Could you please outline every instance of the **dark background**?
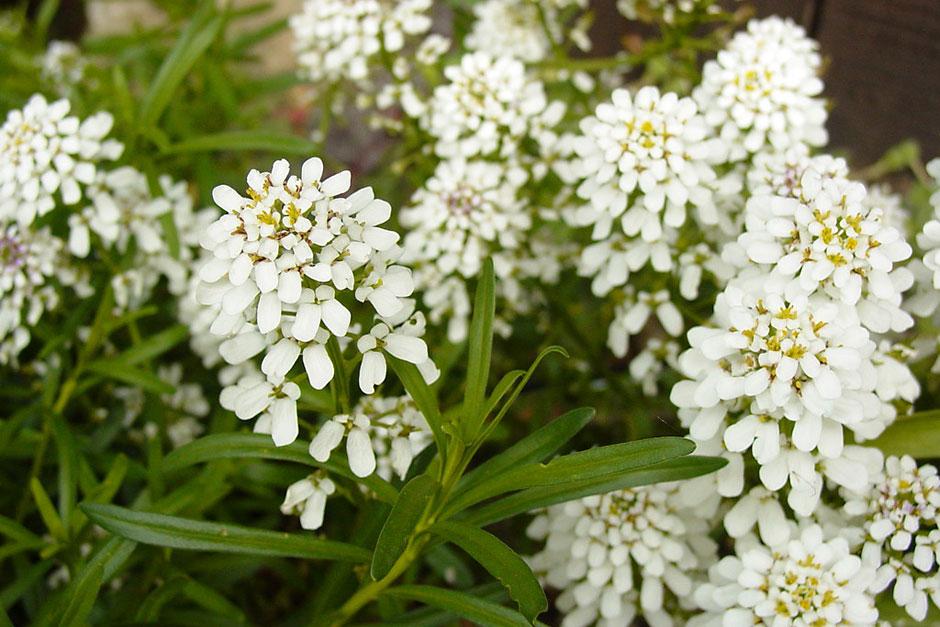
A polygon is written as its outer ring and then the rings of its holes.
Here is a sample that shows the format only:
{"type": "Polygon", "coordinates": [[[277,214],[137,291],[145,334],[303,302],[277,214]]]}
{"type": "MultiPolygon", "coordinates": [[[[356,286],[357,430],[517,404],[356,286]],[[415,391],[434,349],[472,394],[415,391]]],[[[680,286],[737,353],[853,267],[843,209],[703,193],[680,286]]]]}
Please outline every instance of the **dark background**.
{"type": "MultiPolygon", "coordinates": [[[[820,42],[825,61],[825,94],[832,108],[828,125],[832,150],[844,151],[854,166],[863,166],[877,160],[886,149],[906,139],[914,139],[921,144],[925,160],[940,156],[940,0],[751,0],[760,17],[775,14],[792,18],[820,42]]],[[[598,45],[615,49],[621,36],[637,31],[638,27],[627,23],[617,14],[614,0],[594,0],[598,29],[602,37],[593,39],[598,45]]]]}

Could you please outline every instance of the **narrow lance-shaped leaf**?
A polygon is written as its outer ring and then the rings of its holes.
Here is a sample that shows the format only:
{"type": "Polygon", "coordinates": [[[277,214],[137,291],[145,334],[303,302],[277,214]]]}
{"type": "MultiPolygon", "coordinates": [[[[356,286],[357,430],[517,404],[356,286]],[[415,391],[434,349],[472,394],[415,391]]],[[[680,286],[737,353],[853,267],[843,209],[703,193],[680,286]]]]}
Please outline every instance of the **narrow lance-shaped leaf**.
{"type": "Polygon", "coordinates": [[[547,609],[547,599],[537,579],[526,562],[507,545],[491,534],[481,529],[463,523],[451,521],[442,521],[432,526],[432,532],[443,539],[460,547],[506,587],[511,598],[517,602],[520,612],[530,621],[534,621],[536,617],[547,609]]]}
{"type": "Polygon", "coordinates": [[[254,529],[235,525],[198,521],[178,517],[132,510],[112,505],[82,504],[82,510],[96,523],[115,534],[141,543],[181,549],[226,552],[265,556],[271,556],[363,562],[368,560],[370,556],[368,551],[359,547],[335,541],[325,540],[306,534],[293,534],[254,529]]]}
{"type": "Polygon", "coordinates": [[[279,155],[308,155],[318,153],[319,146],[310,140],[290,134],[255,130],[237,130],[193,137],[169,146],[164,150],[164,154],[193,153],[227,151],[265,151],[275,153],[279,155]]]}
{"type": "Polygon", "coordinates": [[[437,487],[437,481],[428,473],[416,477],[402,487],[398,499],[390,512],[378,537],[372,558],[370,573],[374,580],[381,580],[391,571],[395,563],[404,552],[414,532],[434,494],[437,487]]]}
{"type": "Polygon", "coordinates": [[[653,466],[583,480],[536,487],[510,495],[459,516],[460,520],[472,525],[485,526],[514,516],[559,503],[597,494],[602,494],[617,490],[663,482],[685,480],[717,471],[728,463],[722,458],[689,456],[669,460],[653,466]]]}
{"type": "Polygon", "coordinates": [[[217,16],[206,20],[203,14],[197,13],[166,58],[157,73],[143,101],[140,111],[140,125],[144,128],[151,127],[159,118],[171,100],[177,88],[192,67],[213,42],[218,34],[223,23],[222,18],[217,16]]]}
{"type": "Polygon", "coordinates": [[[468,362],[466,386],[462,410],[462,431],[465,441],[469,442],[475,438],[484,418],[486,387],[489,375],[493,338],[493,322],[495,315],[495,277],[492,259],[487,259],[478,283],[474,301],[474,306],[468,338],[468,362]]]}
{"type": "Polygon", "coordinates": [[[554,453],[585,427],[593,418],[595,413],[593,408],[579,408],[564,414],[485,462],[463,477],[459,483],[456,492],[458,494],[488,478],[496,476],[504,471],[518,466],[542,461],[554,453]]]}
{"type": "Polygon", "coordinates": [[[476,624],[497,627],[517,627],[526,626],[530,624],[522,614],[464,592],[421,585],[405,585],[385,590],[384,595],[417,602],[451,612],[476,624]]]}
{"type": "Polygon", "coordinates": [[[519,466],[483,481],[452,500],[445,509],[445,514],[452,514],[483,500],[503,493],[537,486],[584,480],[652,465],[670,459],[687,455],[696,448],[690,440],[676,437],[660,437],[594,448],[558,457],[546,464],[531,464],[519,466]]]}
{"type": "Polygon", "coordinates": [[[882,435],[868,444],[878,448],[888,455],[909,455],[921,459],[928,459],[940,457],[940,411],[928,411],[901,418],[886,429],[882,435]]]}
{"type": "Polygon", "coordinates": [[[164,459],[162,465],[162,472],[171,472],[193,465],[220,459],[266,459],[292,462],[323,469],[332,474],[342,476],[362,484],[375,493],[380,500],[393,503],[397,497],[397,490],[389,483],[375,474],[365,478],[356,477],[351,471],[340,453],[334,452],[326,462],[319,462],[310,456],[306,446],[298,442],[286,446],[276,447],[269,436],[262,434],[212,434],[195,440],[169,453],[164,459]]]}

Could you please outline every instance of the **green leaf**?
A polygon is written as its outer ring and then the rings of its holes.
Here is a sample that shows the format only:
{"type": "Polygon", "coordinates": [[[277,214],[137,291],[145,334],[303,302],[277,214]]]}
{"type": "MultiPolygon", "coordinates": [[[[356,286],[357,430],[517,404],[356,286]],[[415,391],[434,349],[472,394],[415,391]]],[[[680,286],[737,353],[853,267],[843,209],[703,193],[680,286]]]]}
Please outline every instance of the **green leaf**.
{"type": "Polygon", "coordinates": [[[172,394],[175,388],[152,373],[123,363],[112,359],[98,360],[88,363],[86,367],[88,371],[134,386],[155,394],[172,394]]]}
{"type": "Polygon", "coordinates": [[[29,486],[41,517],[48,530],[53,537],[63,542],[67,541],[68,535],[61,519],[44,488],[38,478],[33,477],[30,482],[29,486]]]}
{"type": "Polygon", "coordinates": [[[403,486],[398,498],[387,518],[378,537],[372,558],[370,573],[374,580],[379,580],[388,575],[395,563],[405,551],[413,534],[438,486],[436,480],[427,473],[416,477],[403,486]]]}
{"type": "Polygon", "coordinates": [[[434,393],[427,384],[415,365],[396,358],[390,355],[386,355],[386,359],[409,395],[413,399],[418,410],[423,414],[431,429],[439,451],[445,451],[445,438],[443,430],[443,424],[444,420],[439,409],[439,405],[434,393]]]}
{"type": "Polygon", "coordinates": [[[866,444],[878,448],[887,455],[908,455],[920,459],[931,459],[940,457],[940,410],[917,413],[907,418],[900,418],[890,426],[876,439],[866,444]]]}
{"type": "Polygon", "coordinates": [[[676,437],[660,437],[594,448],[558,457],[546,464],[530,464],[518,465],[504,472],[494,475],[467,490],[450,501],[445,509],[445,516],[462,510],[485,499],[508,492],[533,487],[581,481],[650,466],[666,460],[690,454],[696,446],[690,440],[676,437]]]}
{"type": "Polygon", "coordinates": [[[487,259],[478,283],[474,301],[474,306],[468,338],[468,362],[466,386],[462,411],[462,432],[467,443],[476,437],[484,418],[484,403],[490,367],[493,339],[493,322],[495,315],[495,277],[492,259],[487,259]]]}
{"type": "Polygon", "coordinates": [[[405,585],[387,589],[383,594],[401,599],[415,601],[453,613],[476,624],[498,627],[505,627],[528,626],[529,623],[524,616],[512,610],[463,592],[421,585],[405,585]]]}
{"type": "Polygon", "coordinates": [[[8,517],[0,515],[0,534],[14,541],[25,542],[31,542],[41,539],[37,535],[19,523],[8,517]]]}
{"type": "Polygon", "coordinates": [[[65,592],[66,603],[59,622],[62,627],[80,624],[84,624],[103,583],[109,580],[130,556],[137,545],[133,542],[116,537],[108,540],[79,572],[77,578],[70,582],[65,592]]]}
{"type": "Polygon", "coordinates": [[[116,535],[146,544],[183,549],[237,553],[262,556],[293,557],[311,559],[328,559],[359,562],[367,561],[371,555],[365,549],[340,542],[320,539],[308,534],[292,534],[253,529],[235,525],[206,522],[159,514],[136,511],[112,505],[92,504],[82,504],[82,510],[95,522],[116,535]]]}
{"type": "Polygon", "coordinates": [[[66,421],[60,415],[56,414],[51,417],[52,430],[55,438],[59,465],[58,470],[58,511],[65,527],[70,526],[70,518],[75,505],[78,481],[79,453],[75,439],[66,421]]]}
{"type": "Polygon", "coordinates": [[[168,351],[188,337],[189,329],[184,325],[175,325],[151,336],[114,357],[113,360],[122,364],[133,365],[150,360],[168,351]]]}
{"type": "Polygon", "coordinates": [[[690,456],[669,460],[653,466],[577,481],[537,487],[522,491],[487,504],[461,517],[461,521],[478,526],[485,526],[524,513],[579,498],[634,487],[664,482],[684,480],[711,473],[720,469],[726,464],[726,459],[711,457],[690,456]]]}
{"type": "MultiPolygon", "coordinates": [[[[553,345],[542,350],[537,356],[515,387],[507,400],[482,435],[480,441],[485,440],[489,435],[493,428],[497,426],[508,410],[515,402],[540,364],[547,356],[555,353],[560,354],[566,358],[570,356],[563,347],[553,345]]],[[[487,414],[491,411],[488,409],[487,414]]]]}
{"type": "Polygon", "coordinates": [[[159,69],[141,105],[139,120],[140,126],[145,129],[153,126],[171,101],[179,85],[199,58],[203,55],[216,38],[221,28],[223,21],[221,17],[206,18],[198,13],[183,32],[159,69]]]}
{"type": "Polygon", "coordinates": [[[262,151],[275,153],[279,155],[292,155],[309,156],[319,153],[320,145],[308,139],[294,135],[261,130],[243,130],[241,131],[229,131],[193,137],[167,147],[162,154],[172,154],[229,151],[262,151]]]}
{"type": "Polygon", "coordinates": [[[436,535],[460,547],[506,587],[511,598],[517,602],[520,612],[530,621],[534,621],[536,617],[547,609],[547,599],[537,579],[526,562],[507,545],[491,534],[483,530],[463,523],[451,521],[443,521],[435,524],[430,531],[436,535]]]}
{"type": "Polygon", "coordinates": [[[593,408],[579,408],[566,413],[532,433],[502,452],[488,460],[464,476],[457,485],[456,495],[490,477],[498,476],[505,471],[518,466],[542,461],[554,453],[585,427],[593,418],[595,413],[593,408]]]}
{"type": "Polygon", "coordinates": [[[352,473],[341,454],[334,452],[328,461],[321,463],[311,457],[306,446],[299,442],[281,447],[276,447],[269,436],[264,434],[214,434],[199,438],[171,452],[163,459],[162,472],[171,472],[193,465],[220,459],[246,458],[286,461],[323,469],[332,474],[342,476],[362,484],[375,493],[379,499],[389,503],[395,503],[398,492],[392,485],[375,474],[365,478],[359,478],[352,473]]]}

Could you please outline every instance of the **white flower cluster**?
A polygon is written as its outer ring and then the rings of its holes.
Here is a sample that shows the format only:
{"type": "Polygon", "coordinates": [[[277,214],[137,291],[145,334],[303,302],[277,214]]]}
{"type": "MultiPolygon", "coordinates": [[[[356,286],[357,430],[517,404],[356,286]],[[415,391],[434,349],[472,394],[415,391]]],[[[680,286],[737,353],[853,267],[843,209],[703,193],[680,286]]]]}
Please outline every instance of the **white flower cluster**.
{"type": "Polygon", "coordinates": [[[184,182],[174,183],[167,175],[159,178],[161,196],[152,195],[146,176],[129,165],[105,172],[99,172],[85,192],[92,204],[69,216],[69,250],[75,257],[86,258],[93,251],[108,249],[121,255],[128,253],[133,242],[134,260],[132,267],[113,276],[111,281],[117,308],[123,310],[139,306],[148,300],[161,277],[166,277],[169,293],[180,296],[189,288],[190,270],[200,234],[216,216],[210,208],[194,213],[192,199],[184,182]],[[173,223],[178,247],[176,256],[172,253],[161,220],[168,215],[173,223]]]}
{"type": "Polygon", "coordinates": [[[690,627],[745,626],[804,627],[819,625],[875,626],[878,620],[878,612],[866,590],[874,578],[874,570],[864,564],[859,557],[851,553],[849,542],[842,537],[828,537],[820,525],[809,525],[795,538],[775,547],[768,547],[755,541],[738,541],[735,555],[724,558],[710,568],[710,582],[695,589],[695,601],[708,611],[689,622],[690,627]]]}
{"type": "Polygon", "coordinates": [[[83,56],[78,46],[72,42],[55,40],[50,42],[40,60],[40,71],[43,79],[51,85],[60,96],[67,96],[72,89],[84,79],[88,66],[88,62],[83,56]]]}
{"type": "Polygon", "coordinates": [[[67,205],[76,205],[83,196],[82,188],[95,182],[97,163],[118,158],[124,148],[119,142],[104,139],[111,128],[113,120],[110,114],[102,112],[83,120],[69,115],[70,104],[66,99],[49,103],[40,95],[34,95],[23,109],[10,111],[0,130],[0,221],[15,221],[24,226],[32,224],[35,219],[48,213],[56,206],[58,200],[67,205]]]}
{"type": "Polygon", "coordinates": [[[431,442],[431,433],[424,417],[409,396],[395,398],[365,397],[352,409],[351,413],[335,416],[322,425],[310,445],[310,455],[319,462],[326,462],[345,438],[348,462],[354,474],[361,477],[368,476],[375,472],[384,479],[403,478],[415,456],[431,442]]]}
{"type": "MultiPolygon", "coordinates": [[[[934,209],[934,216],[924,226],[922,232],[918,235],[917,242],[923,253],[923,262],[932,274],[932,285],[935,290],[940,290],[940,190],[936,190],[929,200],[934,209]]],[[[927,171],[940,186],[940,159],[935,159],[927,164],[927,171]]]]}
{"type": "Polygon", "coordinates": [[[28,328],[36,324],[45,310],[55,307],[59,299],[54,283],[58,275],[57,270],[58,261],[63,247],[61,241],[50,233],[48,229],[32,230],[10,223],[0,235],[0,364],[4,365],[12,363],[29,342],[31,336],[28,328]]]}
{"type": "MultiPolygon", "coordinates": [[[[493,55],[513,57],[527,63],[543,61],[552,53],[553,42],[560,42],[565,35],[560,13],[569,7],[586,8],[587,0],[486,0],[472,6],[475,20],[471,31],[464,42],[469,50],[485,51],[493,55]]],[[[584,42],[584,36],[574,30],[568,34],[578,42],[584,42]]]]}
{"type": "Polygon", "coordinates": [[[403,48],[408,37],[420,35],[428,31],[431,25],[429,13],[432,0],[307,0],[303,5],[302,11],[292,16],[289,21],[294,37],[294,49],[304,77],[314,82],[335,83],[349,78],[356,83],[369,79],[372,63],[383,55],[395,54],[403,48]]]}
{"type": "Polygon", "coordinates": [[[222,392],[222,404],[245,420],[262,415],[258,429],[270,431],[277,446],[293,442],[298,434],[296,402],[301,392],[290,373],[300,359],[311,387],[322,390],[333,378],[335,371],[328,344],[340,351],[353,338],[362,357],[359,374],[360,389],[370,394],[386,377],[385,353],[418,365],[428,379],[436,375],[423,340],[423,314],[414,311],[414,301],[408,299],[414,288],[410,270],[395,263],[401,252],[397,246],[398,234],[379,226],[389,219],[392,207],[365,188],[343,197],[350,187],[349,171],[322,180],[323,163],[314,157],[304,163],[299,177],[291,174],[287,160],[276,161],[270,172],[250,171],[245,197],[226,185],[216,187],[212,196],[225,213],[205,230],[201,243],[213,255],[199,270],[198,300],[217,311],[209,332],[226,338],[218,349],[228,364],[241,364],[264,352],[260,373],[250,372],[222,392]],[[367,332],[358,333],[347,296],[371,306],[361,322],[372,325],[367,332]]]}
{"type": "Polygon", "coordinates": [[[530,565],[549,587],[561,590],[555,605],[565,614],[562,627],[630,625],[638,615],[653,626],[672,625],[671,615],[677,610],[686,611],[695,608],[690,603],[694,585],[689,571],[706,569],[716,558],[717,546],[707,538],[707,520],[718,503],[713,499],[687,506],[688,496],[678,484],[660,484],[589,497],[553,506],[536,516],[528,528],[528,536],[545,542],[544,549],[530,558],[530,565]]]}
{"type": "Polygon", "coordinates": [[[556,125],[565,112],[565,106],[559,101],[548,102],[543,84],[529,76],[522,62],[509,56],[494,56],[487,52],[480,51],[466,54],[461,58],[460,63],[446,67],[444,73],[447,82],[436,87],[420,121],[424,129],[435,138],[434,148],[438,156],[445,158],[461,157],[466,159],[490,156],[505,158],[515,157],[520,151],[520,143],[527,138],[536,138],[556,125]]]}
{"type": "Polygon", "coordinates": [[[746,31],[737,33],[728,46],[704,66],[702,82],[693,95],[708,123],[722,139],[729,160],[737,161],[764,150],[782,151],[800,144],[820,146],[827,141],[825,102],[819,97],[824,86],[818,77],[821,62],[816,43],[807,37],[803,29],[788,19],[770,18],[750,21],[746,31]]]}
{"type": "Polygon", "coordinates": [[[872,586],[872,592],[880,592],[893,584],[893,599],[899,606],[905,608],[912,618],[923,622],[928,610],[928,598],[940,608],[940,534],[938,512],[940,505],[940,478],[935,467],[930,465],[920,466],[909,456],[887,458],[876,476],[871,490],[866,495],[848,494],[845,511],[850,517],[863,517],[866,540],[862,555],[863,560],[878,570],[872,586]]]}
{"type": "MultiPolygon", "coordinates": [[[[153,420],[147,420],[139,430],[133,429],[129,431],[131,437],[151,439],[159,437],[162,427],[173,448],[178,448],[196,439],[204,430],[204,426],[200,420],[205,418],[212,410],[200,384],[184,380],[184,368],[182,363],[175,362],[158,366],[156,374],[160,380],[174,387],[174,392],[162,394],[160,398],[164,408],[161,425],[153,420]]],[[[121,401],[124,407],[123,424],[129,430],[143,413],[146,400],[146,395],[140,387],[120,387],[114,389],[113,396],[121,401]]],[[[102,415],[107,415],[107,408],[101,408],[102,415]]]]}
{"type": "Polygon", "coordinates": [[[722,8],[712,0],[617,0],[617,9],[628,19],[635,20],[640,18],[647,19],[654,17],[668,24],[672,24],[677,21],[677,17],[700,12],[709,13],[718,13],[722,8]]]}

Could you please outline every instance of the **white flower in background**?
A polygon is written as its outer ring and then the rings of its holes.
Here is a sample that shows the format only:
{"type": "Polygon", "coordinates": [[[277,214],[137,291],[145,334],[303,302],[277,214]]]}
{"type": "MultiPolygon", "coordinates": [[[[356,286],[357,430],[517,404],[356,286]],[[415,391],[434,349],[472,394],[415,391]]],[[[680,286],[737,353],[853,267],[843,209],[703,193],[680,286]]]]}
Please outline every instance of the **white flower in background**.
{"type": "MultiPolygon", "coordinates": [[[[263,352],[261,367],[270,388],[278,389],[299,360],[312,387],[322,390],[334,376],[334,367],[325,347],[332,337],[345,338],[351,331],[352,312],[345,292],[366,303],[381,321],[374,328],[384,328],[386,333],[367,334],[359,340],[374,342],[360,368],[364,391],[384,379],[384,357],[378,348],[417,364],[426,375],[434,371],[421,336],[424,326],[408,296],[414,288],[409,270],[394,263],[401,251],[397,247],[398,234],[378,226],[390,218],[391,206],[375,197],[370,187],[342,197],[351,184],[348,171],[321,181],[322,162],[316,158],[305,161],[300,177],[290,175],[287,160],[276,161],[270,174],[252,170],[248,177],[247,198],[226,185],[212,191],[217,204],[227,212],[205,230],[201,243],[213,256],[199,268],[198,300],[218,312],[209,331],[229,338],[220,344],[220,354],[229,364],[239,364],[263,352]]],[[[289,432],[296,438],[296,428],[274,439],[282,442],[289,432]]],[[[285,402],[277,406],[287,412],[285,402]]]]}
{"type": "Polygon", "coordinates": [[[39,94],[33,96],[21,110],[11,110],[0,128],[0,220],[14,220],[25,226],[52,210],[60,199],[66,205],[74,205],[82,199],[82,187],[89,185],[95,180],[97,163],[104,160],[112,160],[120,156],[123,148],[119,142],[104,139],[111,129],[113,120],[110,114],[101,112],[83,120],[69,115],[70,103],[65,99],[50,104],[39,94]]]}
{"type": "Polygon", "coordinates": [[[901,308],[902,293],[913,284],[911,272],[895,266],[910,256],[911,248],[900,232],[886,223],[883,211],[867,202],[865,185],[844,178],[825,175],[808,166],[799,177],[799,196],[755,195],[748,200],[745,212],[745,231],[737,240],[751,262],[769,267],[772,275],[790,283],[786,291],[797,290],[808,293],[821,289],[838,301],[856,307],[863,324],[874,332],[903,331],[913,325],[913,318],[901,308]]]}
{"type": "MultiPolygon", "coordinates": [[[[935,290],[940,290],[940,188],[932,194],[930,201],[934,209],[934,216],[924,226],[922,232],[917,235],[917,244],[923,252],[923,263],[932,274],[932,285],[935,290]]],[[[940,184],[940,159],[935,159],[927,164],[927,172],[940,184]]]]}
{"type": "Polygon", "coordinates": [[[679,278],[679,292],[684,299],[692,301],[698,298],[703,279],[707,274],[716,288],[723,289],[734,276],[736,270],[733,265],[724,260],[709,244],[699,243],[684,251],[679,255],[677,267],[679,278]]]}
{"type": "Polygon", "coordinates": [[[708,613],[689,622],[695,627],[708,625],[786,627],[807,627],[819,625],[874,626],[878,620],[878,612],[867,589],[874,577],[874,571],[865,565],[858,556],[851,554],[849,543],[842,537],[827,538],[819,525],[804,527],[798,536],[778,546],[768,547],[754,541],[737,543],[737,554],[723,559],[709,569],[710,582],[695,589],[695,599],[708,613]]]}
{"type": "Polygon", "coordinates": [[[288,19],[294,38],[294,48],[303,77],[315,83],[324,81],[332,83],[348,79],[359,82],[368,78],[373,60],[384,52],[393,54],[403,49],[407,38],[427,32],[431,25],[429,14],[432,0],[306,0],[301,11],[288,19]]]}
{"type": "Polygon", "coordinates": [[[327,498],[334,493],[336,488],[334,483],[325,473],[318,471],[301,480],[294,483],[289,486],[280,509],[283,514],[299,514],[302,528],[309,530],[316,530],[320,528],[323,522],[327,498]]]}
{"type": "Polygon", "coordinates": [[[597,296],[603,296],[609,293],[615,288],[627,285],[631,276],[643,268],[649,263],[655,272],[668,273],[674,266],[675,244],[676,236],[675,231],[669,230],[662,238],[655,242],[647,242],[616,232],[605,238],[587,245],[581,252],[577,265],[578,275],[592,278],[591,291],[597,296]]]}
{"type": "Polygon", "coordinates": [[[679,344],[672,340],[663,340],[659,338],[650,338],[643,350],[632,359],[629,365],[629,371],[632,378],[641,384],[643,393],[648,396],[656,396],[659,390],[658,385],[661,377],[667,367],[678,371],[678,357],[680,349],[679,344]]]}
{"type": "MultiPolygon", "coordinates": [[[[928,590],[935,587],[939,552],[938,511],[940,507],[940,478],[935,467],[927,464],[920,466],[909,456],[898,457],[890,456],[874,478],[867,494],[846,494],[845,512],[850,516],[862,518],[867,536],[862,558],[877,569],[877,576],[872,586],[872,592],[880,593],[893,583],[893,600],[917,620],[924,621],[928,608],[928,590]]],[[[934,596],[934,603],[940,600],[940,596],[934,596]]]]}
{"type": "Polygon", "coordinates": [[[872,358],[876,374],[876,384],[875,391],[880,402],[880,411],[877,419],[860,423],[853,428],[855,440],[859,442],[876,438],[899,417],[912,413],[914,404],[921,392],[920,384],[908,365],[916,359],[917,353],[903,344],[892,344],[887,340],[881,340],[872,358]]]}
{"type": "Polygon", "coordinates": [[[761,468],[761,480],[769,490],[780,490],[789,479],[792,490],[808,492],[799,496],[791,493],[791,505],[810,512],[819,498],[814,486],[822,484],[814,453],[818,453],[827,474],[838,477],[845,464],[844,429],[852,430],[865,421],[879,419],[880,401],[874,392],[877,374],[871,359],[875,346],[852,309],[817,296],[798,295],[791,298],[769,291],[762,277],[753,281],[732,283],[716,300],[713,326],[692,328],[688,335],[691,348],[680,356],[680,370],[692,380],[681,381],[673,387],[670,398],[678,407],[693,410],[684,414],[694,440],[705,441],[720,434],[729,452],[750,451],[761,468]],[[781,436],[788,434],[788,440],[782,443],[781,436]],[[802,507],[795,501],[802,497],[802,507]]]}
{"type": "Polygon", "coordinates": [[[713,0],[617,0],[617,9],[627,18],[633,20],[640,18],[656,17],[669,25],[677,21],[677,17],[685,14],[702,13],[710,14],[719,12],[722,8],[713,0]]]}
{"type": "Polygon", "coordinates": [[[41,74],[43,80],[51,84],[60,96],[67,96],[72,88],[81,82],[88,66],[87,60],[83,56],[79,47],[72,42],[54,40],[49,42],[46,50],[40,58],[41,74]]]}
{"type": "Polygon", "coordinates": [[[827,141],[825,101],[820,97],[824,85],[818,77],[821,62],[816,43],[807,37],[804,30],[790,20],[774,17],[749,22],[747,30],[737,33],[725,49],[719,52],[717,58],[704,64],[702,82],[692,93],[708,123],[722,139],[730,160],[736,161],[765,150],[782,151],[799,144],[821,146],[827,141]]]}
{"type": "Polygon", "coordinates": [[[430,430],[424,418],[408,396],[395,398],[364,398],[353,408],[352,413],[335,416],[323,424],[311,442],[309,449],[311,456],[319,462],[326,462],[345,439],[347,459],[351,470],[356,476],[365,477],[377,471],[382,478],[390,479],[394,473],[400,478],[404,477],[415,455],[425,448],[430,441],[430,430]]]}
{"type": "Polygon", "coordinates": [[[6,227],[0,234],[0,364],[4,365],[16,362],[16,357],[30,341],[30,327],[36,324],[45,311],[53,308],[58,304],[59,296],[52,282],[61,280],[62,255],[63,243],[49,232],[48,227],[33,232],[13,224],[6,227]]]}
{"type": "Polygon", "coordinates": [[[623,233],[630,237],[639,236],[645,243],[661,240],[665,230],[682,226],[685,222],[688,208],[692,206],[706,223],[716,221],[713,194],[708,185],[717,178],[709,163],[713,153],[703,118],[697,114],[695,102],[672,93],[661,94],[656,87],[643,87],[634,95],[624,89],[614,90],[611,102],[598,105],[595,114],[581,121],[582,135],[574,142],[578,159],[571,169],[576,178],[578,196],[588,203],[575,214],[574,219],[578,225],[593,225],[593,239],[605,239],[610,235],[614,220],[619,220],[623,233]]]}
{"type": "Polygon", "coordinates": [[[715,559],[716,547],[707,535],[708,518],[718,501],[710,498],[697,509],[685,505],[679,484],[660,484],[589,497],[553,506],[536,516],[526,531],[531,538],[545,541],[544,549],[529,559],[530,566],[543,580],[544,584],[561,591],[554,604],[564,616],[562,627],[581,627],[589,625],[630,625],[639,615],[652,625],[671,625],[669,614],[678,606],[688,611],[695,570],[702,571],[715,559]]]}
{"type": "Polygon", "coordinates": [[[636,293],[630,288],[618,294],[619,300],[616,306],[613,320],[608,331],[608,345],[616,356],[621,357],[626,356],[629,337],[638,334],[647,324],[651,316],[655,316],[660,325],[669,335],[676,337],[681,336],[685,328],[681,313],[673,302],[667,290],[660,290],[653,294],[643,291],[636,293]]]}
{"type": "Polygon", "coordinates": [[[764,197],[769,196],[780,196],[798,199],[804,198],[803,177],[807,171],[813,170],[822,178],[847,179],[850,173],[846,161],[842,158],[826,154],[811,155],[809,147],[801,143],[782,152],[762,152],[754,155],[752,164],[748,167],[746,175],[746,186],[750,196],[764,197]]]}
{"type": "Polygon", "coordinates": [[[435,152],[443,158],[486,156],[513,157],[518,151],[520,142],[540,128],[555,125],[564,113],[564,105],[557,101],[549,104],[542,83],[529,77],[521,61],[507,56],[493,56],[485,51],[464,54],[459,63],[445,68],[444,73],[448,82],[435,88],[421,124],[435,139],[435,152]]]}
{"type": "Polygon", "coordinates": [[[520,187],[525,181],[524,172],[496,163],[477,161],[467,162],[459,159],[440,162],[433,176],[413,196],[409,205],[402,210],[400,217],[402,225],[411,230],[405,235],[403,262],[415,266],[425,263],[435,264],[444,275],[456,273],[467,279],[476,276],[481,270],[484,260],[498,250],[517,247],[532,223],[532,217],[519,193],[520,187]]]}
{"type": "Polygon", "coordinates": [[[552,53],[552,41],[561,42],[565,35],[563,26],[559,21],[559,12],[572,6],[583,8],[587,6],[586,0],[486,0],[473,5],[474,21],[473,26],[465,41],[466,47],[471,50],[485,51],[495,56],[510,56],[527,63],[534,63],[545,59],[552,53]],[[544,25],[540,14],[540,10],[544,16],[544,25]]]}
{"type": "Polygon", "coordinates": [[[177,448],[192,441],[204,431],[204,425],[198,421],[209,415],[211,407],[204,394],[202,387],[196,382],[184,382],[184,372],[182,363],[172,363],[158,366],[157,376],[174,387],[174,393],[162,395],[161,399],[164,405],[169,411],[166,416],[167,420],[166,433],[173,447],[177,448]]]}

